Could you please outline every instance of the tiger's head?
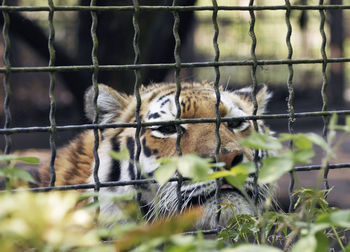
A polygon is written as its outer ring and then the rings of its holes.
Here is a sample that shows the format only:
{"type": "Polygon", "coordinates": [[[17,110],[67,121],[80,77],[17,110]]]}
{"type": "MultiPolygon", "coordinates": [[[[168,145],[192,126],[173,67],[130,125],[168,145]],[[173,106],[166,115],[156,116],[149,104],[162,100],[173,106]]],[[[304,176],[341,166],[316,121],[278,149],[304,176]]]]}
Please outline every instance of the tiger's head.
{"type": "MultiPolygon", "coordinates": [[[[100,181],[127,181],[136,179],[137,170],[134,160],[137,151],[135,139],[135,128],[108,128],[101,132],[101,141],[99,149],[100,165],[98,174],[100,181]],[[126,147],[130,154],[130,160],[118,161],[111,158],[110,151],[119,151],[126,147]]],[[[139,161],[143,178],[151,177],[160,164],[155,161],[161,157],[178,156],[176,147],[177,131],[175,125],[154,125],[141,128],[140,135],[141,150],[139,161]]],[[[140,111],[141,122],[153,122],[175,120],[177,112],[175,100],[176,84],[155,84],[140,90],[142,101],[140,111]]],[[[240,145],[239,140],[246,137],[252,133],[254,129],[252,121],[236,121],[222,122],[219,129],[221,141],[219,159],[225,164],[224,168],[229,169],[242,161],[253,161],[253,150],[240,145]]],[[[180,98],[181,118],[216,118],[215,108],[216,97],[213,85],[208,83],[183,83],[180,98]]],[[[99,123],[122,123],[135,122],[136,97],[122,94],[100,83],[97,103],[99,114],[99,123]]],[[[216,123],[197,123],[195,124],[180,124],[181,131],[180,146],[182,154],[195,153],[202,157],[214,158],[217,143],[215,132],[216,123]]],[[[182,201],[182,209],[195,205],[203,205],[204,215],[197,226],[201,228],[215,228],[215,213],[217,209],[215,197],[216,180],[196,183],[184,183],[181,189],[182,201]]],[[[177,212],[178,207],[177,182],[170,182],[160,188],[157,184],[142,185],[140,190],[142,207],[148,219],[152,219],[155,215],[155,209],[157,208],[162,215],[171,215],[177,212]],[[154,191],[156,191],[159,200],[157,207],[155,205],[155,198],[154,191]]],[[[248,87],[234,91],[220,90],[220,99],[219,112],[221,117],[238,117],[252,115],[254,108],[251,96],[252,89],[248,87]]],[[[254,214],[253,208],[238,190],[223,182],[219,201],[233,203],[235,214],[254,214]]],[[[265,85],[260,85],[256,97],[258,105],[258,114],[263,113],[270,95],[265,85]]],[[[93,100],[95,92],[91,89],[86,92],[85,108],[87,116],[93,121],[95,113],[93,100]]],[[[129,191],[135,190],[132,185],[102,189],[101,194],[107,190],[122,194],[129,191]]],[[[233,215],[232,209],[224,209],[221,213],[219,224],[224,225],[233,215]]],[[[102,210],[110,213],[118,211],[116,206],[107,203],[101,206],[102,210]]],[[[258,204],[262,203],[267,192],[267,188],[259,187],[259,196],[258,204]]],[[[252,195],[253,187],[253,178],[248,178],[246,185],[247,194],[252,195]]],[[[263,123],[259,121],[259,127],[263,128],[263,123]]]]}

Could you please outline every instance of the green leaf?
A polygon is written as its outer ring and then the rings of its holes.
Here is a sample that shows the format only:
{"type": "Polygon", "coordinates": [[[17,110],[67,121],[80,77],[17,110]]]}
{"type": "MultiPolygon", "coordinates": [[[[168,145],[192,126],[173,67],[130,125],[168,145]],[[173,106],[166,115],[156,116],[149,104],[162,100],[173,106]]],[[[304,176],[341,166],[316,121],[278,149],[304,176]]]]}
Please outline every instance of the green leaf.
{"type": "Polygon", "coordinates": [[[315,144],[317,144],[319,146],[323,149],[330,153],[331,151],[331,150],[326,141],[320,136],[314,133],[308,133],[310,134],[306,134],[307,138],[315,144]]]}
{"type": "Polygon", "coordinates": [[[10,167],[4,167],[0,169],[0,176],[1,176],[12,179],[18,180],[22,180],[27,181],[33,183],[37,183],[29,172],[19,168],[8,166],[10,167]]]}
{"type": "Polygon", "coordinates": [[[271,246],[263,245],[244,244],[242,245],[240,245],[234,248],[227,248],[219,251],[226,252],[281,252],[283,251],[279,249],[271,246]]]}
{"type": "Polygon", "coordinates": [[[261,184],[271,183],[277,180],[284,174],[292,169],[294,165],[293,161],[289,159],[276,157],[269,157],[271,158],[266,158],[262,160],[262,166],[259,171],[258,183],[261,184]]]}
{"type": "Polygon", "coordinates": [[[330,213],[323,213],[321,214],[316,218],[315,223],[326,223],[330,225],[332,225],[331,219],[330,217],[330,213]]]}
{"type": "Polygon", "coordinates": [[[292,247],[291,252],[316,252],[317,245],[317,241],[315,236],[311,235],[307,235],[296,242],[296,244],[292,247]]]}
{"type": "Polygon", "coordinates": [[[329,242],[328,238],[325,234],[324,232],[317,232],[315,235],[317,241],[316,244],[317,244],[316,249],[315,251],[320,252],[324,252],[328,251],[329,247],[329,242]]]}
{"type": "Polygon", "coordinates": [[[234,176],[230,176],[226,177],[226,179],[232,186],[241,190],[245,189],[244,188],[244,184],[248,176],[247,174],[239,174],[241,175],[234,176]]]}
{"type": "Polygon", "coordinates": [[[330,214],[330,219],[333,224],[337,226],[346,228],[350,228],[350,210],[339,210],[330,214]]]}
{"type": "Polygon", "coordinates": [[[302,150],[297,150],[290,153],[292,153],[292,157],[294,162],[299,162],[308,164],[311,163],[311,158],[314,157],[315,152],[311,149],[300,149],[302,150]]]}
{"type": "Polygon", "coordinates": [[[345,125],[346,125],[344,130],[347,132],[350,132],[350,116],[347,116],[345,119],[345,125]]]}
{"type": "Polygon", "coordinates": [[[245,174],[249,175],[251,173],[255,172],[255,166],[253,162],[247,162],[245,163],[241,163],[238,165],[231,168],[231,170],[221,170],[208,175],[208,179],[215,179],[224,177],[229,176],[236,176],[240,174],[245,174]]]}
{"type": "Polygon", "coordinates": [[[310,234],[315,234],[315,235],[320,232],[322,232],[326,229],[330,227],[330,224],[326,223],[317,223],[315,224],[311,224],[310,234]]]}
{"type": "Polygon", "coordinates": [[[347,116],[345,120],[346,123],[345,123],[348,128],[350,129],[350,116],[347,116]]]}
{"type": "Polygon", "coordinates": [[[218,171],[208,175],[208,179],[216,179],[225,177],[230,176],[232,176],[232,172],[227,170],[223,170],[225,171],[218,171]]]}
{"type": "Polygon", "coordinates": [[[18,168],[13,168],[12,171],[13,169],[13,174],[15,178],[19,179],[33,183],[37,183],[29,172],[18,168]]]}
{"type": "Polygon", "coordinates": [[[296,147],[303,150],[310,149],[312,148],[312,141],[307,138],[304,134],[280,134],[279,139],[281,142],[288,141],[292,140],[296,147]]]}
{"type": "Polygon", "coordinates": [[[254,132],[249,136],[240,141],[241,145],[254,149],[269,150],[278,150],[282,148],[282,146],[280,142],[275,138],[271,136],[265,135],[255,132],[254,132]]]}
{"type": "Polygon", "coordinates": [[[17,161],[23,162],[26,163],[35,165],[40,164],[40,160],[38,158],[34,157],[21,157],[14,155],[0,155],[0,162],[17,161]]]}
{"type": "Polygon", "coordinates": [[[334,130],[332,129],[336,129],[337,124],[338,120],[338,115],[335,113],[333,113],[330,120],[329,125],[329,129],[334,130]]]}
{"type": "Polygon", "coordinates": [[[211,160],[212,159],[205,159],[193,154],[186,154],[179,158],[178,163],[178,171],[185,177],[191,178],[195,180],[206,180],[207,178],[210,167],[212,167],[211,160]]]}
{"type": "Polygon", "coordinates": [[[233,176],[230,176],[226,177],[227,181],[233,186],[237,188],[242,190],[245,182],[248,176],[255,171],[255,168],[254,163],[250,162],[251,163],[242,163],[232,168],[230,171],[232,175],[233,176]]]}
{"type": "Polygon", "coordinates": [[[154,177],[160,185],[164,185],[167,181],[168,182],[171,177],[175,174],[177,166],[175,162],[169,162],[162,164],[154,173],[154,177]]]}
{"type": "Polygon", "coordinates": [[[242,163],[234,167],[230,170],[226,170],[218,171],[213,173],[208,176],[208,179],[215,179],[225,177],[228,182],[233,186],[239,189],[243,189],[243,186],[249,174],[254,173],[255,169],[254,163],[250,162],[248,163],[242,163]]]}
{"type": "Polygon", "coordinates": [[[120,152],[110,151],[109,153],[112,158],[116,160],[122,161],[123,160],[128,160],[130,156],[129,153],[129,152],[127,148],[122,149],[120,152]]]}

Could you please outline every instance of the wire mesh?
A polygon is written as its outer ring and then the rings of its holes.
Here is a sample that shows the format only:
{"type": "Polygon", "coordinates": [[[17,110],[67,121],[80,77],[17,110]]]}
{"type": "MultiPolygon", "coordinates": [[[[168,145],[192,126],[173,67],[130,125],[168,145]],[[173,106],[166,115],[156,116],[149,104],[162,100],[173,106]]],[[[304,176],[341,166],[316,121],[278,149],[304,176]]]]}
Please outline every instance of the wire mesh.
{"type": "MultiPolygon", "coordinates": [[[[99,109],[97,104],[99,92],[98,81],[99,66],[98,59],[98,44],[97,29],[97,25],[98,19],[96,11],[91,11],[90,14],[92,19],[91,28],[91,38],[93,43],[92,48],[91,56],[93,65],[94,66],[92,74],[92,86],[94,93],[93,102],[94,108],[94,112],[93,124],[97,124],[99,120],[99,109]]],[[[93,173],[94,185],[94,191],[97,192],[100,190],[100,180],[98,175],[100,164],[100,159],[98,154],[99,142],[99,130],[96,128],[93,129],[94,139],[93,153],[94,159],[93,173]]],[[[96,6],[96,0],[90,0],[90,6],[96,6]]],[[[97,220],[100,210],[99,206],[96,210],[96,220],[97,220]]],[[[94,202],[98,201],[98,197],[94,195],[94,202]]]]}
{"type": "MultiPolygon", "coordinates": [[[[322,107],[322,111],[327,111],[328,103],[328,101],[326,93],[326,89],[328,85],[327,72],[326,74],[327,64],[326,44],[327,40],[325,30],[325,19],[326,19],[324,10],[319,10],[320,16],[320,33],[322,38],[321,53],[322,57],[324,61],[322,64],[322,80],[323,78],[321,92],[323,104],[322,107]]],[[[324,127],[323,128],[323,136],[327,142],[328,125],[329,119],[329,117],[328,116],[323,116],[324,127]]],[[[325,188],[328,190],[330,187],[328,181],[328,173],[329,169],[328,165],[327,165],[324,171],[323,179],[324,181],[325,188]]],[[[323,5],[324,1],[320,0],[318,5],[323,5]]]]}
{"type": "MultiPolygon", "coordinates": [[[[134,70],[135,75],[135,79],[134,92],[136,99],[136,105],[135,116],[137,125],[136,128],[135,135],[136,151],[134,159],[134,163],[135,163],[137,168],[137,172],[136,179],[141,179],[141,167],[139,167],[139,160],[141,152],[140,131],[141,133],[141,119],[140,115],[141,101],[140,91],[139,91],[141,84],[140,79],[141,81],[140,71],[137,69],[134,70]]],[[[133,45],[135,57],[134,60],[134,65],[139,64],[140,57],[139,40],[139,35],[140,31],[139,24],[139,0],[133,0],[133,4],[135,9],[133,17],[134,36],[133,41],[133,45]]],[[[141,198],[141,194],[138,190],[137,198],[140,203],[141,198]]],[[[138,189],[137,184],[134,188],[138,189]]]]}
{"type": "MultiPolygon", "coordinates": [[[[3,16],[4,22],[2,34],[4,39],[4,46],[5,46],[3,58],[5,66],[4,70],[4,74],[3,83],[5,96],[4,103],[4,110],[5,118],[4,129],[10,128],[11,124],[11,114],[9,106],[10,104],[10,95],[11,91],[10,82],[11,69],[10,56],[11,43],[9,35],[9,29],[10,21],[8,12],[4,11],[2,12],[3,16]]],[[[11,149],[12,142],[10,136],[7,134],[5,134],[5,143],[4,154],[9,154],[11,149]]],[[[7,2],[8,1],[3,1],[1,6],[6,6],[7,2]]]]}
{"type": "MultiPolygon", "coordinates": [[[[288,92],[289,93],[288,98],[288,109],[289,113],[288,126],[288,130],[290,134],[293,134],[294,132],[293,128],[293,124],[295,120],[294,113],[294,108],[293,104],[294,96],[293,77],[294,73],[292,64],[288,64],[288,68],[289,74],[287,82],[288,92]]],[[[287,48],[288,46],[288,59],[292,59],[293,54],[293,50],[291,42],[292,28],[292,26],[290,20],[290,12],[291,14],[290,5],[291,7],[290,2],[286,0],[286,4],[289,8],[286,10],[285,19],[287,27],[286,42],[287,48]]],[[[293,208],[294,204],[293,196],[293,192],[295,180],[295,171],[293,168],[293,170],[289,172],[290,176],[290,182],[288,190],[289,197],[290,201],[289,206],[289,212],[291,212],[293,208]]],[[[289,141],[289,148],[293,150],[293,141],[289,141]]]]}
{"type": "MultiPolygon", "coordinates": [[[[142,127],[154,125],[176,125],[177,133],[176,148],[178,155],[183,154],[180,147],[181,133],[181,124],[198,123],[214,123],[217,143],[215,151],[215,159],[218,163],[221,142],[219,130],[221,123],[237,120],[253,120],[255,131],[258,131],[257,120],[272,119],[288,119],[288,131],[294,134],[293,123],[298,118],[322,117],[324,125],[323,134],[326,139],[328,128],[328,117],[334,113],[340,115],[350,115],[350,110],[338,110],[328,111],[328,104],[326,92],[328,82],[327,77],[327,65],[334,63],[345,63],[350,62],[350,58],[328,58],[326,52],[326,42],[325,23],[327,10],[338,9],[345,10],[350,9],[350,5],[327,5],[320,0],[318,5],[292,5],[289,0],[285,0],[285,5],[263,6],[256,6],[254,0],[250,0],[248,6],[219,6],[216,0],[212,0],[212,6],[179,6],[178,1],[174,0],[171,6],[141,6],[138,0],[133,0],[132,6],[96,6],[96,0],[91,0],[90,6],[56,6],[53,0],[48,0],[48,6],[8,6],[7,1],[3,0],[0,8],[4,20],[2,33],[4,40],[4,67],[0,67],[0,73],[4,74],[3,87],[5,96],[4,103],[5,124],[0,131],[5,137],[5,144],[4,153],[8,154],[11,150],[11,134],[38,132],[49,132],[51,153],[50,166],[51,177],[50,186],[30,189],[34,191],[92,189],[99,191],[101,187],[121,186],[132,185],[136,187],[149,183],[157,183],[154,179],[142,179],[138,166],[136,179],[129,181],[100,182],[98,174],[100,163],[98,151],[100,137],[99,130],[110,128],[135,128],[136,151],[133,162],[138,165],[141,151],[140,134],[142,127]],[[50,80],[49,96],[50,100],[50,126],[38,127],[11,127],[10,98],[11,91],[10,80],[11,74],[24,72],[49,72],[50,80]],[[9,12],[48,12],[49,35],[48,46],[50,59],[47,67],[12,67],[10,61],[11,42],[9,35],[10,19],[9,12]],[[83,130],[89,129],[93,130],[95,139],[93,149],[95,163],[93,170],[94,183],[63,186],[55,186],[56,131],[83,130]],[[56,103],[55,98],[55,92],[56,72],[90,71],[92,75],[92,87],[94,91],[94,101],[95,116],[92,124],[72,125],[57,125],[55,118],[56,103]],[[54,14],[60,11],[85,11],[90,12],[92,20],[91,29],[91,37],[93,46],[91,54],[92,65],[55,66],[56,59],[54,44],[55,39],[54,14]],[[134,57],[134,64],[114,65],[100,65],[98,59],[97,12],[103,11],[129,11],[133,13],[133,21],[134,35],[133,39],[134,57]],[[99,113],[97,103],[98,93],[98,74],[102,71],[126,71],[133,70],[135,75],[134,94],[136,98],[135,122],[99,124],[99,113]],[[142,101],[140,93],[141,79],[141,73],[142,69],[175,69],[176,90],[175,101],[177,111],[175,120],[155,122],[141,122],[140,111],[142,101]],[[140,62],[140,49],[139,45],[140,27],[140,22],[139,18],[142,11],[164,11],[171,12],[174,18],[173,35],[175,41],[174,54],[175,63],[159,64],[144,64],[140,62]],[[217,118],[181,119],[181,109],[180,105],[181,83],[180,74],[182,69],[189,68],[201,68],[212,67],[215,71],[214,89],[216,96],[215,113],[217,118]],[[183,63],[180,56],[181,40],[179,34],[180,12],[187,11],[212,11],[212,22],[214,29],[213,39],[214,57],[213,61],[183,63]],[[252,97],[254,108],[252,115],[241,117],[222,118],[219,113],[220,95],[219,87],[220,77],[220,68],[226,66],[251,66],[251,78],[253,86],[252,97]],[[250,59],[242,60],[221,61],[218,41],[219,33],[219,27],[217,17],[219,11],[249,11],[249,34],[251,38],[250,59]],[[256,96],[258,87],[257,72],[257,67],[265,65],[284,65],[288,67],[288,77],[287,82],[288,94],[288,114],[277,114],[257,115],[258,105],[256,96]],[[256,52],[257,40],[254,27],[256,19],[255,12],[266,10],[285,10],[285,21],[287,29],[286,40],[288,54],[286,59],[258,59],[256,52]],[[320,33],[322,38],[321,53],[322,58],[306,59],[297,59],[293,58],[291,14],[291,10],[318,10],[320,15],[320,33]],[[293,103],[294,99],[294,87],[293,83],[294,71],[293,66],[299,64],[322,64],[322,111],[310,112],[295,112],[293,103]]],[[[290,174],[289,197],[290,201],[289,210],[292,210],[293,202],[292,193],[294,188],[295,172],[321,170],[321,165],[296,166],[290,174]]],[[[260,164],[259,150],[254,153],[255,168],[253,200],[257,203],[258,190],[257,181],[260,164]]],[[[179,174],[169,182],[177,182],[177,191],[178,211],[182,211],[182,201],[181,189],[183,182],[187,180],[179,174]]],[[[350,168],[350,163],[328,164],[323,176],[325,189],[329,189],[328,174],[329,169],[350,168]]],[[[203,231],[207,234],[218,233],[220,215],[216,214],[216,229],[203,231]]],[[[215,192],[215,197],[218,207],[220,202],[220,181],[217,179],[217,188],[215,192]]],[[[288,146],[293,150],[293,142],[288,146]]]]}
{"type": "MultiPolygon", "coordinates": [[[[221,116],[219,112],[220,98],[219,81],[220,83],[220,70],[218,66],[214,67],[215,73],[214,90],[215,88],[216,102],[215,107],[216,121],[215,134],[217,143],[215,151],[215,161],[216,163],[220,162],[219,153],[220,155],[221,139],[219,130],[221,123],[221,116]]],[[[219,27],[217,19],[218,9],[218,5],[216,0],[211,0],[214,8],[212,15],[212,21],[214,29],[213,42],[214,52],[215,50],[214,62],[219,62],[220,52],[218,43],[219,31],[219,27]]],[[[215,200],[217,205],[216,224],[216,228],[219,232],[220,210],[220,194],[221,180],[217,179],[216,180],[215,200]]]]}
{"type": "MultiPolygon", "coordinates": [[[[51,176],[50,181],[50,186],[55,186],[56,174],[54,166],[56,156],[56,145],[55,141],[56,135],[56,121],[55,116],[56,110],[55,89],[56,80],[54,72],[50,72],[50,87],[49,91],[50,105],[49,119],[51,127],[50,134],[50,147],[51,151],[50,168],[50,172],[51,176]]],[[[54,4],[52,0],[49,0],[48,2],[50,10],[48,17],[49,25],[49,45],[48,45],[50,57],[49,66],[54,66],[55,62],[55,50],[54,46],[55,34],[55,30],[53,22],[54,14],[54,4]]]]}

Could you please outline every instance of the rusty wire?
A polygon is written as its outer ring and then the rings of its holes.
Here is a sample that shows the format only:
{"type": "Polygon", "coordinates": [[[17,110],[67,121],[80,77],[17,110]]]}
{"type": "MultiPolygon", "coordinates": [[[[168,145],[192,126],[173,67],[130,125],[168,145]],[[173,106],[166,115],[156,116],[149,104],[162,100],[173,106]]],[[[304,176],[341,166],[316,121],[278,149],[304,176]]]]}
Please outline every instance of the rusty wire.
{"type": "MultiPolygon", "coordinates": [[[[256,6],[218,6],[217,10],[224,11],[248,11],[255,10],[253,11],[276,10],[319,10],[340,9],[345,10],[350,9],[350,5],[299,5],[290,5],[290,7],[286,5],[256,6]]],[[[134,6],[55,6],[54,11],[120,11],[134,11],[134,6]]],[[[149,6],[145,5],[138,8],[142,11],[175,11],[179,12],[190,11],[214,11],[216,7],[210,6],[149,6]]],[[[4,5],[0,7],[0,11],[17,12],[24,11],[29,12],[50,11],[50,8],[46,6],[8,6],[4,5]]]]}
{"type": "MultiPolygon", "coordinates": [[[[50,86],[49,90],[50,106],[49,119],[51,128],[50,131],[50,148],[51,152],[50,167],[50,173],[51,177],[50,180],[50,186],[55,186],[56,174],[54,166],[56,155],[56,121],[55,117],[56,111],[55,88],[56,81],[56,77],[54,72],[50,72],[50,86]]],[[[55,35],[54,20],[53,22],[54,14],[54,4],[52,0],[48,0],[49,8],[50,6],[50,11],[48,16],[49,26],[49,33],[48,46],[50,59],[49,60],[49,67],[54,66],[55,62],[56,54],[54,46],[55,35]]]]}
{"type": "MultiPolygon", "coordinates": [[[[321,52],[322,57],[323,61],[322,66],[322,84],[321,93],[323,105],[322,106],[322,112],[327,111],[328,105],[328,100],[327,96],[326,91],[328,84],[328,80],[326,71],[327,69],[327,61],[326,46],[327,40],[325,30],[325,19],[326,21],[325,10],[319,10],[320,16],[320,28],[319,26],[321,37],[322,37],[321,52]]],[[[327,141],[328,130],[329,116],[322,116],[324,125],[323,130],[323,136],[326,141],[327,141]]],[[[330,189],[329,183],[328,180],[328,174],[329,170],[328,163],[324,170],[323,179],[325,189],[330,189]]],[[[322,6],[324,1],[320,0],[318,5],[322,6]]]]}
{"type": "MultiPolygon", "coordinates": [[[[290,134],[294,133],[293,125],[295,121],[295,115],[293,103],[294,99],[294,92],[293,79],[294,73],[293,64],[288,64],[288,68],[289,74],[287,82],[288,92],[288,110],[289,114],[288,123],[288,130],[290,134]]],[[[289,8],[286,11],[285,17],[286,27],[287,25],[286,43],[288,50],[288,54],[287,58],[291,61],[293,54],[293,49],[291,41],[292,30],[292,26],[290,20],[291,9],[290,0],[285,0],[286,4],[289,8]]],[[[289,198],[289,207],[287,211],[292,212],[294,205],[293,193],[295,181],[295,169],[289,172],[290,178],[290,182],[288,190],[289,198]]],[[[290,141],[289,146],[290,149],[293,149],[293,141],[290,141]]]]}
{"type": "MultiPolygon", "coordinates": [[[[181,58],[180,54],[181,44],[181,40],[179,35],[179,31],[180,17],[178,11],[174,10],[173,13],[174,22],[173,27],[173,35],[175,42],[174,50],[175,68],[176,93],[175,95],[176,115],[176,121],[179,121],[181,116],[181,108],[179,98],[180,100],[181,88],[181,82],[180,78],[181,66],[181,58]]],[[[181,212],[182,208],[183,200],[181,190],[183,179],[182,175],[179,173],[177,173],[178,181],[176,190],[177,196],[177,203],[178,201],[177,208],[178,212],[181,212]]],[[[181,139],[181,134],[182,130],[179,124],[176,124],[177,135],[176,144],[176,150],[178,155],[181,156],[182,154],[180,143],[181,139]]],[[[173,0],[173,6],[178,6],[178,0],[173,0]]]]}
{"type": "MultiPolygon", "coordinates": [[[[3,15],[4,23],[3,27],[2,34],[4,41],[4,52],[3,59],[5,67],[4,68],[4,72],[3,85],[5,97],[3,107],[4,105],[4,112],[5,116],[4,129],[7,129],[11,127],[11,121],[10,102],[10,98],[11,88],[10,84],[11,68],[10,57],[11,43],[9,35],[10,18],[8,12],[3,11],[3,15]]],[[[9,154],[11,150],[12,142],[11,137],[7,134],[5,134],[5,143],[4,154],[9,154]]],[[[2,0],[2,7],[5,7],[7,4],[7,0],[2,0]]]]}
{"type": "MultiPolygon", "coordinates": [[[[220,162],[219,153],[220,155],[221,139],[220,134],[221,116],[219,111],[220,99],[221,99],[220,94],[219,86],[220,78],[220,71],[219,66],[214,66],[215,73],[214,88],[216,97],[215,110],[216,117],[215,132],[216,140],[217,142],[215,152],[215,161],[216,163],[220,162]]],[[[213,42],[213,46],[215,54],[214,58],[214,62],[219,62],[220,52],[218,41],[219,33],[219,27],[217,19],[218,11],[218,5],[216,0],[212,0],[212,4],[214,8],[212,15],[212,21],[214,29],[213,42]]],[[[217,207],[217,212],[215,222],[216,220],[216,228],[219,232],[220,208],[220,194],[221,180],[216,179],[215,199],[217,207]]]]}

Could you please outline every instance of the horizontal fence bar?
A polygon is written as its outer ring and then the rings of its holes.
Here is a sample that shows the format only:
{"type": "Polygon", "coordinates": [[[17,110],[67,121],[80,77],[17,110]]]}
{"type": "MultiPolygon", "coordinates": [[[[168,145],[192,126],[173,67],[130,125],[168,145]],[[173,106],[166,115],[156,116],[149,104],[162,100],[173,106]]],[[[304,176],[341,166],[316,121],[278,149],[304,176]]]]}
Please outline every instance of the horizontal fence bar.
{"type": "MultiPolygon", "coordinates": [[[[56,126],[55,129],[56,131],[79,130],[98,129],[115,128],[126,128],[128,127],[133,128],[137,128],[137,123],[117,123],[113,124],[88,124],[74,125],[56,126]]],[[[142,122],[141,126],[168,125],[192,124],[203,123],[216,123],[217,119],[215,118],[199,118],[195,119],[185,119],[165,121],[146,122],[142,122]]],[[[221,118],[221,122],[228,122],[236,120],[255,120],[278,119],[285,119],[289,118],[290,114],[270,114],[268,115],[245,116],[241,117],[229,117],[221,118]]],[[[33,132],[49,132],[52,130],[51,126],[45,126],[41,127],[26,127],[4,128],[0,129],[0,134],[28,133],[33,132]]],[[[323,112],[319,111],[313,112],[305,112],[295,113],[294,116],[296,118],[319,117],[324,116],[331,116],[332,114],[343,115],[350,115],[350,110],[339,110],[335,111],[327,111],[323,112]]]]}
{"type": "MultiPolygon", "coordinates": [[[[96,185],[93,183],[89,184],[78,184],[70,185],[54,186],[30,188],[26,188],[11,190],[13,192],[29,191],[38,192],[45,192],[53,190],[60,191],[72,190],[85,189],[94,189],[96,185]]],[[[124,186],[131,185],[139,185],[152,183],[156,183],[158,182],[154,179],[139,179],[137,180],[122,181],[100,182],[99,185],[101,187],[124,186]]],[[[177,182],[179,178],[173,178],[168,181],[171,182],[177,182]]],[[[188,179],[184,179],[184,181],[186,180],[190,180],[188,179]]],[[[7,192],[5,191],[0,191],[1,192],[7,192]]]]}
{"type": "MultiPolygon", "coordinates": [[[[345,63],[350,62],[350,58],[328,58],[325,62],[325,60],[321,58],[317,59],[296,59],[264,60],[260,60],[254,61],[249,59],[245,60],[225,61],[213,62],[215,61],[200,62],[182,63],[180,64],[181,68],[213,67],[226,66],[251,66],[255,64],[260,65],[278,65],[301,64],[323,64],[324,62],[329,63],[345,63]]],[[[13,67],[9,68],[1,67],[0,69],[0,73],[13,72],[13,73],[24,72],[72,72],[76,71],[87,70],[92,71],[96,69],[96,66],[90,65],[73,65],[69,66],[54,66],[50,67],[46,66],[38,67],[13,67]]],[[[100,65],[97,67],[99,71],[117,71],[123,70],[152,69],[169,69],[176,68],[176,63],[167,63],[165,64],[136,64],[114,65],[100,65]]]]}
{"type": "MultiPolygon", "coordinates": [[[[84,189],[94,189],[96,184],[92,183],[90,184],[77,184],[71,185],[53,186],[32,188],[16,189],[11,192],[31,191],[36,192],[45,192],[54,190],[59,191],[73,190],[84,189]]],[[[130,185],[139,185],[153,183],[157,183],[156,179],[138,179],[140,180],[120,181],[104,182],[100,182],[100,187],[125,186],[130,185]]],[[[320,170],[322,165],[309,165],[307,166],[301,166],[295,167],[295,171],[299,172],[306,171],[320,170]]],[[[350,168],[350,163],[342,163],[340,164],[329,164],[329,169],[350,168]]],[[[175,177],[170,179],[169,182],[176,182],[180,179],[175,177]]],[[[186,178],[182,178],[185,182],[190,180],[186,178]]],[[[5,191],[0,191],[0,193],[7,192],[5,191]]]]}
{"type": "MultiPolygon", "coordinates": [[[[310,165],[306,166],[298,166],[294,168],[296,172],[308,171],[319,170],[323,167],[320,165],[310,165]]],[[[328,165],[329,169],[335,169],[346,168],[350,168],[350,163],[343,163],[339,164],[330,164],[328,165]]]]}
{"type": "Polygon", "coordinates": [[[182,234],[187,235],[198,235],[200,233],[204,235],[217,234],[222,231],[226,229],[212,229],[210,230],[205,230],[189,231],[182,234]]]}
{"type": "MultiPolygon", "coordinates": [[[[216,10],[223,11],[248,11],[252,10],[256,11],[271,10],[285,10],[289,9],[294,10],[317,10],[340,9],[350,9],[350,5],[292,5],[288,6],[284,5],[271,5],[267,6],[218,6],[216,10]]],[[[52,9],[55,11],[134,11],[134,6],[56,6],[52,9]]],[[[139,6],[139,9],[145,11],[213,11],[215,7],[211,6],[145,6],[139,6]]],[[[0,11],[17,12],[22,11],[29,12],[50,11],[50,8],[47,6],[1,6],[0,11]]]]}

